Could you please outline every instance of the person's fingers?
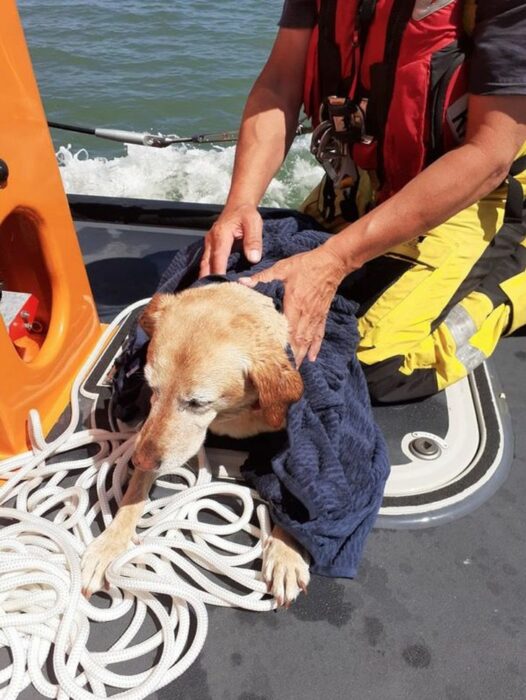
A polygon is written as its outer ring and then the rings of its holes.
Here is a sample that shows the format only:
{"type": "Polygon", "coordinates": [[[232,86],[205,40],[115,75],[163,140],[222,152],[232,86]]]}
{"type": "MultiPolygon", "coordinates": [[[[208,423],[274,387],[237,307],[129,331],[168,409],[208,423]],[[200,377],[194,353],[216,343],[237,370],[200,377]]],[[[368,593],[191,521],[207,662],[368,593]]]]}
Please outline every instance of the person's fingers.
{"type": "Polygon", "coordinates": [[[297,367],[300,367],[307,354],[311,344],[312,339],[308,331],[301,330],[301,321],[302,317],[301,315],[296,323],[293,321],[289,323],[290,333],[289,331],[291,345],[295,358],[297,367]]]}
{"type": "Polygon", "coordinates": [[[238,282],[243,285],[251,288],[255,287],[259,280],[255,279],[255,275],[252,277],[246,277],[238,278],[238,282]]]}
{"type": "Polygon", "coordinates": [[[245,256],[249,262],[256,263],[261,260],[262,252],[262,219],[256,209],[246,215],[243,219],[243,248],[245,256]]]}
{"type": "Polygon", "coordinates": [[[312,362],[316,360],[320,350],[324,336],[326,323],[326,317],[322,323],[318,325],[314,332],[314,336],[307,354],[308,360],[312,362]]]}
{"type": "Polygon", "coordinates": [[[199,278],[205,277],[210,274],[210,246],[207,239],[205,240],[205,244],[203,253],[200,264],[199,273],[199,278]]]}
{"type": "Polygon", "coordinates": [[[304,343],[299,344],[291,342],[291,346],[293,351],[294,356],[297,369],[301,366],[307,354],[308,349],[308,345],[304,343]]]}
{"type": "Polygon", "coordinates": [[[217,237],[212,246],[210,257],[210,274],[225,274],[228,260],[232,247],[233,239],[231,235],[222,235],[221,237],[217,237]]]}
{"type": "Polygon", "coordinates": [[[240,223],[233,228],[232,233],[233,238],[236,240],[242,239],[244,235],[243,227],[240,223]]]}
{"type": "Polygon", "coordinates": [[[296,359],[299,366],[307,356],[310,361],[314,361],[318,354],[324,336],[326,320],[326,313],[316,309],[317,310],[302,311],[292,329],[293,338],[296,349],[297,355],[296,359]]]}
{"type": "Polygon", "coordinates": [[[283,304],[283,310],[288,322],[289,336],[289,341],[293,352],[297,367],[299,368],[308,350],[309,344],[306,339],[298,330],[301,326],[302,322],[303,311],[294,301],[286,286],[283,304]]]}
{"type": "Polygon", "coordinates": [[[228,214],[226,208],[207,234],[205,241],[205,246],[200,267],[200,277],[212,274],[225,274],[228,260],[234,241],[243,239],[243,247],[246,257],[252,262],[257,262],[261,259],[262,241],[262,220],[256,207],[246,205],[228,214]]]}
{"type": "Polygon", "coordinates": [[[272,272],[273,266],[267,270],[262,271],[253,275],[249,277],[242,277],[237,280],[240,283],[244,285],[252,288],[256,286],[259,282],[269,282],[278,278],[275,273],[272,272]]]}

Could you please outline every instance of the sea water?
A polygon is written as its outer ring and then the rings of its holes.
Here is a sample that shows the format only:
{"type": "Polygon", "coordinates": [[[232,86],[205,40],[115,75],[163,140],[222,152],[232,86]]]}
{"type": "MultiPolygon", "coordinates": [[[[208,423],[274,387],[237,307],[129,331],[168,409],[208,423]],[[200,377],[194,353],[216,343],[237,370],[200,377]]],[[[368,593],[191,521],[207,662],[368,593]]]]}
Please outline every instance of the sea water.
{"type": "MultiPolygon", "coordinates": [[[[113,0],[17,0],[48,120],[73,124],[183,135],[236,130],[247,94],[266,59],[276,33],[283,0],[128,0],[124,3],[113,0]]],[[[54,130],[52,134],[65,187],[67,192],[167,199],[192,202],[225,202],[236,147],[228,144],[213,146],[178,145],[163,149],[118,145],[92,137],[54,130]]],[[[308,136],[297,138],[285,163],[269,187],[263,203],[272,206],[297,206],[320,178],[320,170],[308,150],[308,136]]]]}

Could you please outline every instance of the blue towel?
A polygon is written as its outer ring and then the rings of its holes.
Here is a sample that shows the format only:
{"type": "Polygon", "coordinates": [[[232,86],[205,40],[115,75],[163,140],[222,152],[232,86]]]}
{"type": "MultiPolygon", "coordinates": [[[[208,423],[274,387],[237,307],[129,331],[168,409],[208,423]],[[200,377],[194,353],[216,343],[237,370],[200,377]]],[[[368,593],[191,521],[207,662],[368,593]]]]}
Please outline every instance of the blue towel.
{"type": "MultiPolygon", "coordinates": [[[[365,378],[355,354],[358,338],[354,304],[338,293],[333,300],[327,320],[325,336],[316,362],[304,361],[300,369],[305,388],[303,397],[289,408],[286,431],[262,435],[243,442],[243,449],[248,448],[249,455],[243,467],[243,475],[269,504],[272,518],[304,546],[311,556],[313,573],[336,577],[353,577],[356,573],[366,538],[373,525],[381,504],[384,486],[389,472],[389,463],[385,441],[373,417],[365,378]]],[[[265,269],[281,259],[316,248],[327,239],[328,233],[306,228],[304,219],[293,217],[265,222],[262,261],[252,267],[238,250],[229,257],[227,275],[220,278],[230,280],[265,269]]],[[[144,363],[147,338],[139,327],[130,336],[118,364],[114,385],[114,399],[123,418],[130,417],[130,407],[137,411],[143,375],[136,372],[144,363]]],[[[218,280],[214,277],[196,281],[203,243],[199,242],[177,253],[162,277],[159,287],[160,292],[176,292],[193,285],[218,280]]],[[[283,284],[275,282],[257,285],[256,289],[272,298],[278,310],[282,308],[283,284]]],[[[140,412],[147,410],[143,402],[140,412]]]]}

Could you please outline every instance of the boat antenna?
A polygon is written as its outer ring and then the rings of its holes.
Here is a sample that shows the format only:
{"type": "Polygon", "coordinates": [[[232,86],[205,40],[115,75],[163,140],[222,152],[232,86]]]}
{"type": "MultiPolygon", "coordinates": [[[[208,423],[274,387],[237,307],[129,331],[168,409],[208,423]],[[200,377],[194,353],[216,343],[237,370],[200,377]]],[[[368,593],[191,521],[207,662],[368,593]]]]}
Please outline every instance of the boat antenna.
{"type": "MultiPolygon", "coordinates": [[[[164,148],[173,144],[191,143],[196,144],[212,144],[230,142],[237,142],[239,131],[233,131],[199,134],[186,137],[180,137],[173,135],[152,134],[148,132],[137,132],[125,130],[84,126],[67,124],[52,121],[48,121],[48,126],[51,128],[91,135],[113,141],[159,148],[164,148]]],[[[296,135],[306,133],[311,130],[302,122],[297,126],[296,135]]]]}

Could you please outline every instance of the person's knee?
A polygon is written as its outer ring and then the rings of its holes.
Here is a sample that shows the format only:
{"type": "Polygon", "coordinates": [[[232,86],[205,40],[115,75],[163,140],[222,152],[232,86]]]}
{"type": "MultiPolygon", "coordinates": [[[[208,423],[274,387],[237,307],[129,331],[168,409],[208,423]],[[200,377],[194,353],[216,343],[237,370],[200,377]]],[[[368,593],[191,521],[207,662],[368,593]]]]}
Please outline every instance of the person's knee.
{"type": "Polygon", "coordinates": [[[410,374],[405,374],[400,371],[403,363],[403,357],[398,356],[370,365],[362,364],[364,372],[368,385],[371,401],[375,404],[401,403],[430,396],[438,392],[438,387],[436,373],[433,369],[416,369],[410,374]]]}

